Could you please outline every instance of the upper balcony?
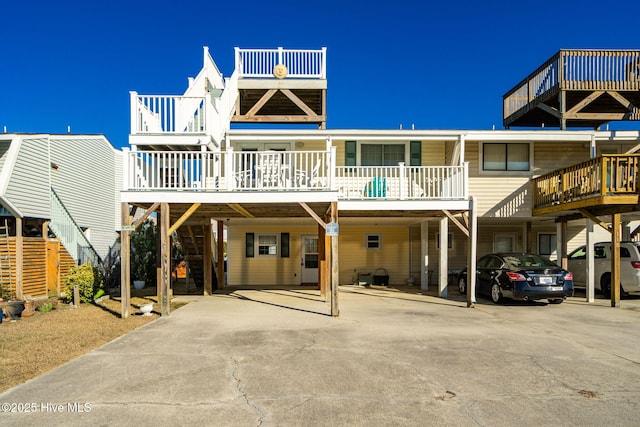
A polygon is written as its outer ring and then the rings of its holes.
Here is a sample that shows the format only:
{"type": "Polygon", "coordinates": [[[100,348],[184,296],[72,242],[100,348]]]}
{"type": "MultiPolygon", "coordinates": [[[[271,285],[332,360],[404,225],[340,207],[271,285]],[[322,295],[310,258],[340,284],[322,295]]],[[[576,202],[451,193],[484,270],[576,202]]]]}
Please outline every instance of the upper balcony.
{"type": "Polygon", "coordinates": [[[533,215],[540,215],[573,210],[583,210],[596,215],[637,210],[637,206],[640,201],[640,155],[604,155],[571,166],[553,171],[533,179],[533,215]]]}
{"type": "Polygon", "coordinates": [[[544,127],[591,127],[596,128],[607,122],[614,120],[640,120],[640,50],[561,50],[503,96],[503,122],[506,128],[513,126],[544,127]]]}
{"type": "Polygon", "coordinates": [[[232,149],[222,152],[194,151],[124,151],[124,192],[129,193],[128,199],[132,201],[138,197],[151,200],[160,191],[165,198],[173,194],[185,200],[190,198],[212,200],[217,193],[220,199],[230,198],[230,194],[243,195],[243,200],[259,199],[274,195],[291,198],[307,197],[359,201],[461,201],[468,200],[468,166],[405,166],[402,162],[396,166],[336,166],[335,147],[325,151],[290,151],[236,152],[232,149]]]}

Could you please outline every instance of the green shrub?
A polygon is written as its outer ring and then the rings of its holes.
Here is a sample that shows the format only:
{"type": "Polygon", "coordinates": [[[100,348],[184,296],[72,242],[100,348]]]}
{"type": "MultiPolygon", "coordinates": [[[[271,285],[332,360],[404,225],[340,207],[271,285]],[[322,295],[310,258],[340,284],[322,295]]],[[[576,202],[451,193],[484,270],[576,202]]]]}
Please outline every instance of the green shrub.
{"type": "Polygon", "coordinates": [[[63,281],[65,288],[66,299],[70,301],[73,299],[73,291],[75,286],[77,286],[79,291],[81,302],[92,302],[97,291],[102,288],[101,275],[97,274],[94,267],[89,262],[76,267],[73,267],[63,281]]]}

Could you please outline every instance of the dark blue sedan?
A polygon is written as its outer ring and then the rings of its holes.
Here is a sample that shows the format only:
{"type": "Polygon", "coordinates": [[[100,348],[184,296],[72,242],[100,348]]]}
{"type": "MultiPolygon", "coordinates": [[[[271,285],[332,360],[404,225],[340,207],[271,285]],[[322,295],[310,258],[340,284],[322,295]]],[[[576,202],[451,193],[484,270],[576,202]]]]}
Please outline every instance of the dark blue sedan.
{"type": "MultiPolygon", "coordinates": [[[[551,303],[557,304],[561,303],[569,296],[573,296],[573,275],[553,262],[534,254],[512,253],[497,253],[483,256],[477,261],[476,270],[476,287],[477,293],[489,296],[494,303],[501,303],[506,298],[525,301],[546,299],[551,303]]],[[[467,270],[463,269],[458,276],[458,288],[462,294],[466,294],[467,288],[467,270]]]]}

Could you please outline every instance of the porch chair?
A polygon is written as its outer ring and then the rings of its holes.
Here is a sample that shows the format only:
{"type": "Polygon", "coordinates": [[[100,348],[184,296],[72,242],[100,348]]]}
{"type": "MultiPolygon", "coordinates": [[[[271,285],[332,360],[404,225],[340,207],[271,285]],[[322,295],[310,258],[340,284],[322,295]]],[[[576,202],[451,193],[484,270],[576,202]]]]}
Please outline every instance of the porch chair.
{"type": "Polygon", "coordinates": [[[366,197],[386,197],[388,188],[387,186],[386,177],[374,177],[365,187],[365,193],[366,197]]]}

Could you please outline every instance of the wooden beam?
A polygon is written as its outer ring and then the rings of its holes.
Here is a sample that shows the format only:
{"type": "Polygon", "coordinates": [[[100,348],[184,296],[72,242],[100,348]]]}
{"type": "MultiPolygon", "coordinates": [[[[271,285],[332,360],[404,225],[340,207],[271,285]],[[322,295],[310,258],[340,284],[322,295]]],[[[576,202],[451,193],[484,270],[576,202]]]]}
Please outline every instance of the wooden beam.
{"type": "Polygon", "coordinates": [[[588,211],[584,209],[577,209],[587,218],[588,218],[601,227],[611,233],[611,229],[609,228],[609,224],[601,220],[596,216],[592,214],[588,211]]]}
{"type": "Polygon", "coordinates": [[[469,231],[467,227],[466,227],[456,218],[447,210],[443,210],[443,213],[461,230],[468,238],[469,236],[469,231]]]}
{"type": "MultiPolygon", "coordinates": [[[[16,298],[19,300],[23,299],[24,263],[24,249],[23,226],[23,220],[19,217],[15,217],[16,225],[16,234],[15,242],[16,248],[16,262],[15,266],[16,270],[16,298]]],[[[75,300],[74,303],[78,303],[75,300]]]]}
{"type": "MultiPolygon", "coordinates": [[[[331,236],[331,311],[331,315],[335,317],[339,316],[338,292],[339,278],[339,265],[338,242],[338,236],[331,236]]],[[[336,223],[338,222],[338,215],[337,202],[331,202],[331,220],[336,223]]]]}
{"type": "Polygon", "coordinates": [[[467,291],[466,300],[468,308],[474,308],[476,304],[476,275],[477,239],[477,200],[472,196],[469,203],[469,219],[470,223],[468,241],[467,266],[467,271],[472,273],[467,273],[467,291]]]}
{"type": "Polygon", "coordinates": [[[632,111],[636,108],[633,103],[628,100],[622,95],[619,92],[615,91],[607,91],[605,92],[617,101],[631,112],[632,111]]]}
{"type": "Polygon", "coordinates": [[[150,206],[148,210],[146,210],[144,214],[133,224],[135,230],[152,214],[152,213],[156,211],[159,206],[159,202],[155,202],[150,206]]]}
{"type": "MultiPolygon", "coordinates": [[[[210,295],[213,293],[212,284],[213,275],[212,266],[212,233],[211,220],[204,228],[203,259],[204,292],[204,295],[210,295]]],[[[189,227],[190,231],[191,233],[191,227],[189,227]]]]}
{"type": "MultiPolygon", "coordinates": [[[[326,229],[326,225],[324,221],[305,203],[303,202],[299,202],[300,206],[312,217],[314,218],[319,225],[326,229]]],[[[333,213],[332,216],[333,218],[333,213]]]]}
{"type": "Polygon", "coordinates": [[[547,105],[543,103],[541,103],[537,105],[537,109],[538,108],[544,111],[557,118],[561,118],[561,114],[558,110],[547,105]]]}
{"type": "Polygon", "coordinates": [[[316,112],[314,111],[308,106],[297,96],[289,89],[281,89],[281,92],[303,111],[306,115],[311,116],[315,116],[316,112]]]}
{"type": "Polygon", "coordinates": [[[269,89],[253,106],[246,114],[246,116],[255,116],[258,111],[270,100],[277,91],[277,89],[269,89]]]}
{"type": "Polygon", "coordinates": [[[637,144],[626,152],[623,154],[635,154],[639,149],[640,151],[640,144],[637,144]]]}
{"type": "Polygon", "coordinates": [[[596,120],[622,120],[630,113],[571,113],[567,113],[564,118],[571,119],[596,120]]]}
{"type": "Polygon", "coordinates": [[[168,203],[164,202],[161,205],[161,222],[160,226],[161,246],[161,295],[159,296],[162,316],[166,316],[170,314],[170,296],[169,298],[171,275],[171,247],[170,218],[170,207],[168,203]]]}
{"type": "Polygon", "coordinates": [[[202,204],[200,202],[196,202],[171,226],[167,231],[169,236],[179,228],[201,205],[202,204]]]}
{"type": "MultiPolygon", "coordinates": [[[[121,318],[126,319],[130,313],[130,264],[130,231],[122,230],[120,234],[121,246],[121,311],[121,318]]],[[[121,219],[123,227],[131,224],[131,219],[128,203],[121,203],[121,219]]]]}
{"type": "Polygon", "coordinates": [[[578,112],[583,108],[590,104],[605,92],[603,90],[599,90],[593,92],[584,99],[575,105],[565,113],[565,117],[578,112]]]}
{"type": "Polygon", "coordinates": [[[226,285],[225,283],[224,272],[224,223],[221,221],[217,221],[217,261],[216,268],[218,279],[218,289],[224,289],[226,285]]]}
{"type": "Polygon", "coordinates": [[[234,122],[246,122],[277,123],[298,123],[302,122],[311,123],[321,123],[326,121],[326,115],[315,115],[311,116],[307,115],[260,115],[256,116],[240,115],[235,115],[232,120],[234,122]]]}
{"type": "Polygon", "coordinates": [[[233,203],[229,203],[228,206],[235,211],[247,218],[253,218],[256,217],[239,204],[233,203]]]}

